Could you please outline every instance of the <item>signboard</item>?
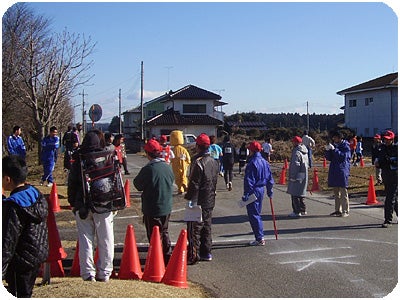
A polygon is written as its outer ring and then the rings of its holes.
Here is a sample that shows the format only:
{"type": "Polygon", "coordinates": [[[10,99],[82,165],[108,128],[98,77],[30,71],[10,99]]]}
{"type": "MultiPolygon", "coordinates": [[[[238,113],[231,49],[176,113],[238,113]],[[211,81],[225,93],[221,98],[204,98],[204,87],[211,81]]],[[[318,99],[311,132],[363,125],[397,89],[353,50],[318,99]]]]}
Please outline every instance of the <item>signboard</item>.
{"type": "Polygon", "coordinates": [[[102,110],[101,106],[97,104],[94,104],[90,107],[89,112],[89,116],[92,122],[97,122],[101,119],[102,115],[102,110]]]}

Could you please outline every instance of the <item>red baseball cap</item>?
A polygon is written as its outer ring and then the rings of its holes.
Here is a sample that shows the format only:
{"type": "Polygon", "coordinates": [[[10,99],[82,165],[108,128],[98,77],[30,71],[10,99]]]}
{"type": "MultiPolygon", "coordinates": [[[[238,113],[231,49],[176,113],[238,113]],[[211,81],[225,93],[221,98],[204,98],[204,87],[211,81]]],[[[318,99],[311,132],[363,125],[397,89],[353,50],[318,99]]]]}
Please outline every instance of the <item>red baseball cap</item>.
{"type": "Polygon", "coordinates": [[[302,143],[302,138],[298,136],[296,136],[291,140],[293,141],[291,142],[302,143]]]}
{"type": "Polygon", "coordinates": [[[166,142],[167,140],[167,139],[166,135],[161,135],[159,139],[160,141],[160,143],[166,142]]]}
{"type": "Polygon", "coordinates": [[[394,139],[395,135],[392,131],[388,130],[386,130],[382,135],[383,138],[386,139],[390,140],[394,139]]]}
{"type": "Polygon", "coordinates": [[[161,146],[157,140],[151,139],[145,144],[144,149],[145,151],[151,153],[161,152],[162,151],[161,146]]]}
{"type": "Polygon", "coordinates": [[[209,136],[204,133],[200,134],[196,139],[196,144],[202,146],[209,146],[210,144],[210,140],[209,136]]]}
{"type": "Polygon", "coordinates": [[[381,139],[381,135],[377,134],[375,134],[374,138],[377,139],[381,139]]]}
{"type": "Polygon", "coordinates": [[[256,141],[251,142],[248,146],[248,149],[253,152],[260,152],[262,149],[262,147],[260,143],[256,141]]]}

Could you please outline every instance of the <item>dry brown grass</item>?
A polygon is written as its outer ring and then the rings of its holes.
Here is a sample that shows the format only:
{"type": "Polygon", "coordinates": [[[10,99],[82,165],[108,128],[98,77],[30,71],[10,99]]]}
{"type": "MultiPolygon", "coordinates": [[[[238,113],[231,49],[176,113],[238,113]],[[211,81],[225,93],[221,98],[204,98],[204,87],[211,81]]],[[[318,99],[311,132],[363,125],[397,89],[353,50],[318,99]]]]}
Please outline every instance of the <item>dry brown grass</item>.
{"type": "Polygon", "coordinates": [[[112,279],[108,282],[84,282],[81,278],[71,277],[66,277],[62,278],[52,278],[51,284],[42,286],[38,285],[34,288],[33,295],[34,298],[199,298],[210,297],[204,289],[196,285],[189,283],[189,288],[184,289],[159,283],[154,283],[137,280],[128,280],[112,279]]]}

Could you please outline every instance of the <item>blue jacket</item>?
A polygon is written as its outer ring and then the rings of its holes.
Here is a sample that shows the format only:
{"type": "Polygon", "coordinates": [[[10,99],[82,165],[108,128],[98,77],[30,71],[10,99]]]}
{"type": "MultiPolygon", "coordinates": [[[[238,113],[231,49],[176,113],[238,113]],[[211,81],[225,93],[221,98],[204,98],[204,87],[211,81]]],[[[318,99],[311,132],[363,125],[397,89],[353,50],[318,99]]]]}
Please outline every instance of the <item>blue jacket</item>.
{"type": "Polygon", "coordinates": [[[10,155],[17,155],[25,159],[26,155],[26,149],[24,143],[24,142],[21,136],[10,135],[7,140],[8,151],[10,155]]]}
{"type": "Polygon", "coordinates": [[[349,144],[346,140],[342,140],[339,144],[335,145],[335,149],[326,151],[325,154],[325,158],[330,162],[328,176],[328,187],[343,187],[348,188],[348,181],[350,173],[350,167],[351,153],[349,144]]]}
{"type": "Polygon", "coordinates": [[[54,137],[48,136],[47,136],[42,140],[41,144],[42,148],[41,157],[41,161],[44,162],[56,162],[58,153],[58,149],[60,144],[58,135],[54,137]]]}
{"type": "Polygon", "coordinates": [[[267,189],[267,195],[271,198],[273,194],[273,186],[274,182],[272,174],[269,165],[265,159],[261,156],[260,152],[255,152],[249,159],[248,163],[245,170],[244,185],[244,191],[243,200],[246,201],[249,196],[254,193],[257,199],[263,199],[264,195],[264,185],[267,189]]]}

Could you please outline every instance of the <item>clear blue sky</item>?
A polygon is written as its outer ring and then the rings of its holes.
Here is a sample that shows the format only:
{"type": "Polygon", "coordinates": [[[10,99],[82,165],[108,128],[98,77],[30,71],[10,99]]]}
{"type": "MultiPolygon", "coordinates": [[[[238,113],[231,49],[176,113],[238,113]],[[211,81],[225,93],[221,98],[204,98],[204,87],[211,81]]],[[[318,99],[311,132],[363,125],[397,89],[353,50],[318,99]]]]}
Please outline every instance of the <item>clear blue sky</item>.
{"type": "MultiPolygon", "coordinates": [[[[118,114],[118,94],[120,88],[122,93],[122,112],[140,104],[140,63],[144,62],[144,79],[145,101],[153,99],[171,89],[176,90],[191,84],[222,95],[222,100],[228,103],[222,110],[228,114],[253,111],[268,113],[292,112],[306,113],[306,104],[308,100],[310,113],[339,113],[344,99],[335,92],[398,70],[398,20],[395,12],[387,4],[362,2],[310,3],[259,2],[251,3],[178,2],[174,3],[127,2],[111,3],[47,2],[39,3],[31,2],[30,6],[38,14],[53,20],[52,25],[54,32],[61,32],[65,27],[69,32],[85,34],[98,44],[92,58],[95,62],[90,72],[96,75],[89,86],[83,87],[88,105],[96,103],[103,107],[103,117],[99,122],[109,122],[113,116],[118,114]]],[[[83,97],[78,95],[73,101],[80,103],[83,97]]],[[[80,108],[76,108],[78,121],[81,117],[80,108]]]]}

